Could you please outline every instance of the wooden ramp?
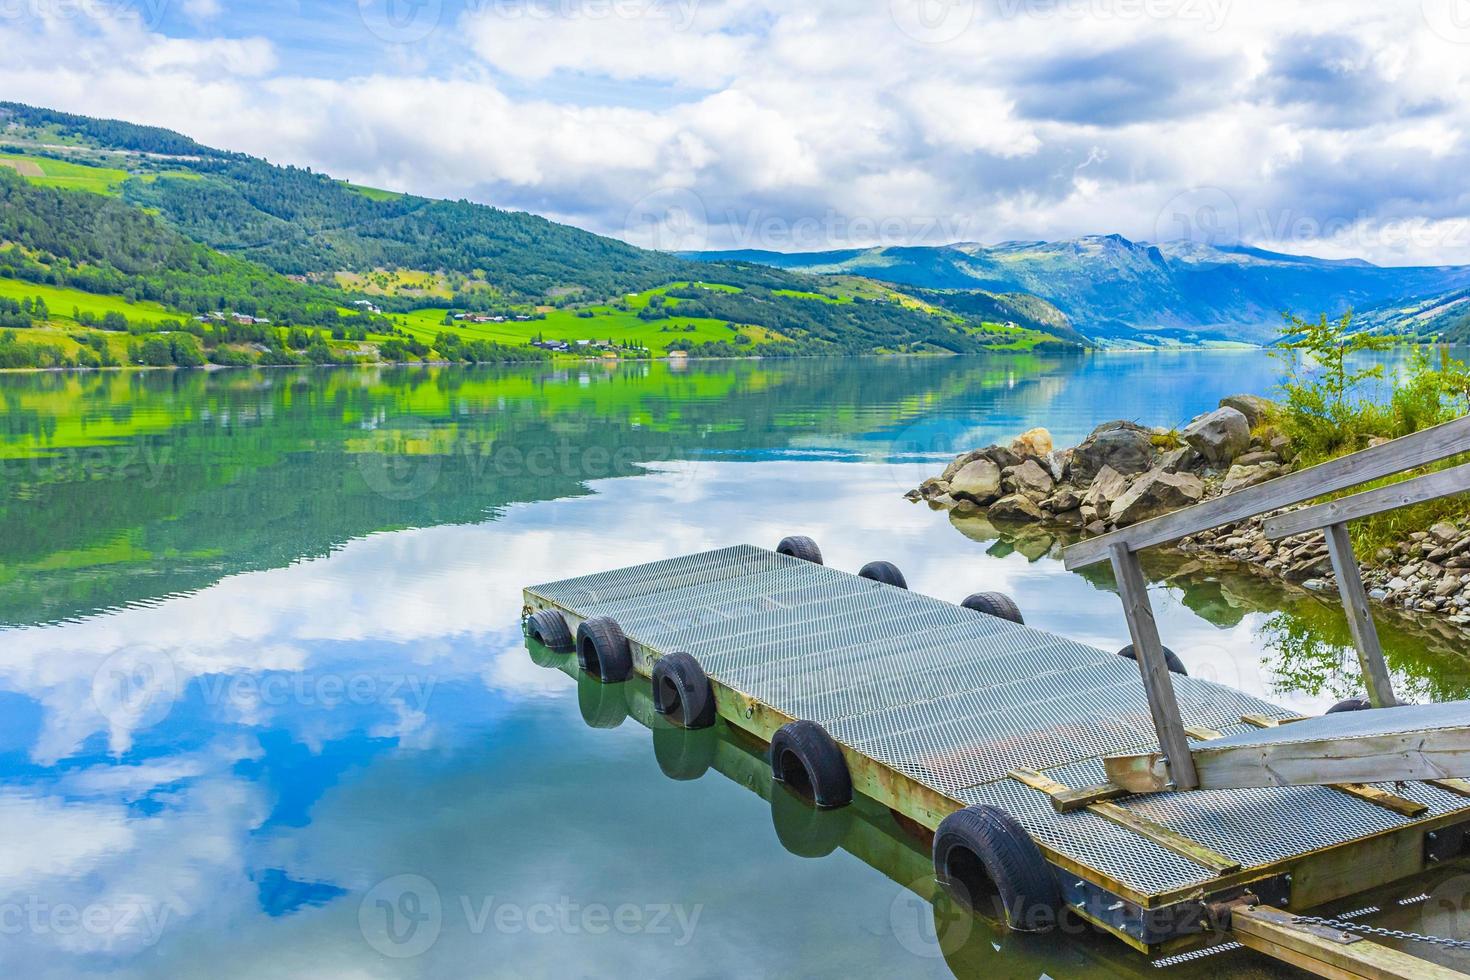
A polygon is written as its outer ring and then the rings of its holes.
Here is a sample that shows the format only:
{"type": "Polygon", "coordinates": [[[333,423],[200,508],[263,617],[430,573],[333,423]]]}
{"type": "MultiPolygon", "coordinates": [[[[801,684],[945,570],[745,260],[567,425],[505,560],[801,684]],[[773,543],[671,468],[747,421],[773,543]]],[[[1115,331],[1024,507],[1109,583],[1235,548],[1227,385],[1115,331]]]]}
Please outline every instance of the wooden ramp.
{"type": "MultiPolygon", "coordinates": [[[[590,617],[613,617],[628,639],[635,672],[647,678],[658,658],[677,651],[691,654],[708,675],[720,718],[764,742],[797,718],[818,722],[838,743],[856,791],[931,831],[956,810],[978,803],[998,807],[1017,819],[1056,870],[1063,900],[1073,912],[1142,951],[1162,952],[1210,939],[1209,906],[1248,898],[1293,910],[1306,909],[1411,875],[1440,859],[1429,843],[1436,831],[1470,822],[1470,799],[1451,784],[1413,781],[1396,787],[1297,785],[1138,795],[1108,781],[1105,759],[1159,753],[1148,691],[1133,660],[963,607],[753,546],[743,545],[527,588],[524,611],[556,610],[573,630],[590,617]]],[[[1181,675],[1172,688],[1192,748],[1256,736],[1261,724],[1292,730],[1295,713],[1222,685],[1181,675]]]]}
{"type": "MultiPolygon", "coordinates": [[[[1460,793],[1470,790],[1470,784],[1458,782],[1457,777],[1470,776],[1470,700],[1345,712],[1250,730],[1193,746],[1191,751],[1200,789],[1240,789],[1295,785],[1357,784],[1411,780],[1438,781],[1460,793]]],[[[1168,788],[1167,765],[1160,752],[1114,755],[1103,760],[1111,782],[1134,793],[1158,792],[1168,788]]]]}

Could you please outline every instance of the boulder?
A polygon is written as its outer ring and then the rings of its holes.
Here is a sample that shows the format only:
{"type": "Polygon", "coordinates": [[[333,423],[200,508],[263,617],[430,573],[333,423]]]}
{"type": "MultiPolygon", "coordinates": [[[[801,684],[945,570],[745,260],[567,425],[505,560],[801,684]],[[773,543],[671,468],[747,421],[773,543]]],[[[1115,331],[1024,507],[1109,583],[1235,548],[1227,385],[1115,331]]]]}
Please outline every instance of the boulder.
{"type": "Polygon", "coordinates": [[[1053,521],[1058,524],[1070,527],[1082,527],[1084,523],[1081,509],[1069,509],[1071,510],[1060,511],[1053,514],[1053,521]]]}
{"type": "Polygon", "coordinates": [[[1246,417],[1249,428],[1254,428],[1267,420],[1274,410],[1274,406],[1271,401],[1260,396],[1249,394],[1238,394],[1222,398],[1219,403],[1219,408],[1232,408],[1239,412],[1246,417]]]}
{"type": "Polygon", "coordinates": [[[1204,462],[1203,457],[1191,447],[1186,445],[1166,453],[1160,458],[1158,466],[1166,472],[1193,472],[1201,468],[1204,462]]]}
{"type": "Polygon", "coordinates": [[[1260,463],[1281,463],[1280,457],[1275,452],[1265,451],[1252,451],[1237,457],[1234,461],[1234,466],[1253,466],[1260,463]]]}
{"type": "Polygon", "coordinates": [[[1043,499],[1051,493],[1055,485],[1053,478],[1050,472],[1031,458],[1002,472],[1002,487],[1010,493],[1039,494],[1043,499]]]}
{"type": "Polygon", "coordinates": [[[1199,502],[1203,498],[1204,482],[1192,474],[1168,473],[1156,468],[1138,478],[1112,505],[1109,514],[1114,523],[1120,526],[1132,524],[1199,502]]]}
{"type": "Polygon", "coordinates": [[[970,451],[957,456],[945,469],[939,479],[945,482],[950,482],[959,471],[971,463],[986,456],[986,450],[981,449],[970,451]]]}
{"type": "Polygon", "coordinates": [[[990,503],[1001,495],[1001,471],[994,461],[984,456],[975,459],[958,470],[948,482],[950,495],[960,500],[968,500],[981,505],[990,503]]]}
{"type": "Polygon", "coordinates": [[[1100,519],[1110,516],[1111,505],[1128,490],[1128,481],[1123,475],[1109,466],[1104,466],[1093,480],[1084,497],[1084,505],[1093,509],[1100,519]]]}
{"type": "Polygon", "coordinates": [[[1199,453],[1210,465],[1224,467],[1248,449],[1250,442],[1250,428],[1246,416],[1236,409],[1227,407],[1205,414],[1191,423],[1181,434],[1185,442],[1199,453]]]}
{"type": "Polygon", "coordinates": [[[1033,522],[1041,520],[1043,515],[1037,504],[1028,497],[1021,494],[1013,494],[1002,498],[990,506],[988,513],[989,518],[994,521],[1016,521],[1033,522]]]}
{"type": "Polygon", "coordinates": [[[1006,447],[993,445],[983,450],[984,454],[994,462],[1002,471],[1012,466],[1018,465],[1022,460],[1020,456],[1006,447]]]}
{"type": "Polygon", "coordinates": [[[1433,525],[1429,530],[1429,535],[1437,540],[1442,544],[1451,544],[1459,538],[1459,531],[1455,526],[1445,522],[1440,522],[1433,525]]]}
{"type": "Polygon", "coordinates": [[[1083,484],[1091,482],[1105,466],[1121,474],[1141,473],[1152,467],[1156,453],[1150,430],[1127,421],[1120,420],[1101,424],[1079,445],[1073,449],[1069,467],[1070,480],[1083,484]]]}
{"type": "Polygon", "coordinates": [[[1227,473],[1222,488],[1222,492],[1229,493],[1265,482],[1278,476],[1283,472],[1283,468],[1279,463],[1262,462],[1251,465],[1233,465],[1227,473]]]}
{"type": "Polygon", "coordinates": [[[1069,487],[1063,487],[1051,497],[1044,501],[1043,508],[1055,514],[1059,514],[1079,508],[1082,502],[1082,498],[1076,491],[1069,487]]]}
{"type": "Polygon", "coordinates": [[[1046,428],[1037,427],[1029,430],[1013,440],[1010,446],[1011,451],[1022,457],[1045,457],[1053,451],[1054,446],[1052,436],[1046,428]]]}

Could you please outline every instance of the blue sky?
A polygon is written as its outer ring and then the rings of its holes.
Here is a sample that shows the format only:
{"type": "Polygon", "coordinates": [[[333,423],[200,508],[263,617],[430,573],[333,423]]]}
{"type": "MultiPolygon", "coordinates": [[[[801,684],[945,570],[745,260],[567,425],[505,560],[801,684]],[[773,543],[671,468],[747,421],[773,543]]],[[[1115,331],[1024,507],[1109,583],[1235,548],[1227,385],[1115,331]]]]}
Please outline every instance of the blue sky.
{"type": "Polygon", "coordinates": [[[211,143],[381,186],[526,210],[656,247],[806,250],[831,247],[1052,238],[1114,232],[1138,239],[1241,240],[1267,248],[1398,264],[1470,260],[1470,0],[1247,2],[1240,0],[820,0],[474,0],[19,0],[0,7],[0,92],[6,98],[169,126],[211,143]]]}

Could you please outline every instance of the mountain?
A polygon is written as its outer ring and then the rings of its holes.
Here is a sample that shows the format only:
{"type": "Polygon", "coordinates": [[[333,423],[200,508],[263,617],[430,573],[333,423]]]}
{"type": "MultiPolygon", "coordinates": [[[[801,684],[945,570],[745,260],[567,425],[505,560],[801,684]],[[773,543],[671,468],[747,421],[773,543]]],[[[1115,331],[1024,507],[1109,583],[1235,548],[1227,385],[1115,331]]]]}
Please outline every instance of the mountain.
{"type": "Polygon", "coordinates": [[[909,287],[1033,294],[1054,304],[1082,334],[1106,341],[1145,344],[1234,340],[1263,343],[1275,337],[1283,311],[1309,316],[1393,303],[1470,286],[1470,267],[1381,267],[1359,260],[1336,261],[1276,253],[1243,246],[1213,246],[1192,242],[1138,243],[1113,234],[1054,242],[1010,242],[992,246],[970,243],[933,247],[895,247],[794,254],[753,251],[692,253],[688,257],[711,262],[736,258],[793,271],[863,275],[909,287]]]}
{"type": "Polygon", "coordinates": [[[544,356],[533,344],[586,348],[580,352],[636,357],[680,351],[707,356],[959,352],[1083,345],[1063,313],[1032,297],[919,298],[861,277],[829,278],[742,262],[706,263],[636,247],[531,214],[354,186],[324,174],[209,147],[173,131],[0,102],[0,327],[44,327],[50,332],[0,336],[0,366],[60,366],[143,358],[143,342],[87,335],[98,326],[133,335],[192,333],[200,344],[175,336],[153,346],[150,363],[241,363],[423,358],[510,360],[544,356]]]}
{"type": "Polygon", "coordinates": [[[1470,287],[1406,301],[1402,300],[1359,311],[1355,317],[1354,324],[1374,332],[1464,344],[1470,342],[1470,287]]]}

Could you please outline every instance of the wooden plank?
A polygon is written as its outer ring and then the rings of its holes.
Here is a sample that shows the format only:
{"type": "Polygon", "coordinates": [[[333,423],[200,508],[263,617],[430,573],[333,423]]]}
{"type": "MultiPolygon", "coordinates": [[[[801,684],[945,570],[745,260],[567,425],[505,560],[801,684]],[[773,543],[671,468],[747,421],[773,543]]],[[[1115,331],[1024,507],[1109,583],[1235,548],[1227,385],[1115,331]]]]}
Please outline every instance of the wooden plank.
{"type": "MultiPolygon", "coordinates": [[[[1302,739],[1298,741],[1233,745],[1204,744],[1194,747],[1193,760],[1201,789],[1251,788],[1296,785],[1320,785],[1427,780],[1470,775],[1470,726],[1460,725],[1432,729],[1341,738],[1302,739]]],[[[1137,794],[1167,790],[1167,776],[1159,753],[1144,753],[1104,758],[1104,765],[1111,782],[1137,794]]]]}
{"type": "Polygon", "coordinates": [[[1235,909],[1231,916],[1231,930],[1243,945],[1324,977],[1362,978],[1366,980],[1465,980],[1466,975],[1452,969],[1338,930],[1305,924],[1296,915],[1263,906],[1235,909]]]}
{"type": "Polygon", "coordinates": [[[1423,502],[1470,491],[1470,463],[1412,478],[1386,487],[1378,488],[1274,517],[1264,522],[1263,531],[1267,540],[1275,540],[1423,502]]]}
{"type": "Polygon", "coordinates": [[[1337,523],[1326,528],[1326,540],[1340,595],[1357,652],[1364,682],[1370,703],[1375,707],[1393,707],[1399,703],[1393,692],[1391,680],[1361,578],[1360,571],[1345,524],[1337,523]]]}
{"type": "MultiPolygon", "coordinates": [[[[1229,874],[1241,869],[1240,863],[1203,846],[1164,826],[1106,800],[1097,799],[1085,806],[1088,811],[1116,823],[1169,850],[1219,874],[1229,874]]],[[[1058,796],[1067,793],[1081,793],[1032,770],[1020,769],[1009,772],[1009,777],[1050,796],[1055,806],[1058,796]]],[[[1120,794],[1124,791],[1115,786],[1108,786],[1109,791],[1120,794]]]]}
{"type": "Polygon", "coordinates": [[[1304,720],[1310,716],[1296,716],[1281,718],[1274,718],[1259,714],[1247,714],[1241,716],[1241,721],[1256,728],[1266,729],[1279,727],[1294,722],[1304,720]]]}
{"type": "Polygon", "coordinates": [[[1008,774],[1010,778],[1048,795],[1055,810],[1060,813],[1066,813],[1087,808],[1094,803],[1110,800],[1126,794],[1126,790],[1109,783],[1074,789],[1030,769],[1017,769],[1008,774]]]}
{"type": "Polygon", "coordinates": [[[1413,818],[1423,815],[1429,808],[1427,804],[1420,803],[1375,787],[1360,783],[1330,783],[1330,788],[1364,801],[1398,813],[1403,816],[1413,818]]]}
{"type": "Polygon", "coordinates": [[[1170,788],[1191,789],[1198,785],[1188,742],[1157,627],[1147,594],[1147,585],[1137,555],[1120,546],[1112,552],[1113,567],[1138,665],[1145,689],[1170,788]]]}
{"type": "Polygon", "coordinates": [[[1470,781],[1456,778],[1426,780],[1429,784],[1464,797],[1470,797],[1470,781]]]}
{"type": "Polygon", "coordinates": [[[1222,732],[1202,726],[1185,726],[1185,732],[1189,737],[1203,741],[1212,740],[1224,737],[1222,732]]]}
{"type": "Polygon", "coordinates": [[[1374,447],[1140,523],[1076,543],[1064,551],[1064,566],[1071,571],[1107,560],[1117,545],[1134,552],[1188,535],[1335,492],[1470,450],[1470,416],[1466,416],[1374,447]]]}

